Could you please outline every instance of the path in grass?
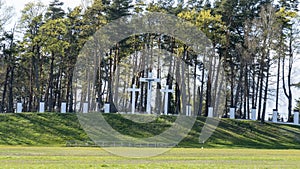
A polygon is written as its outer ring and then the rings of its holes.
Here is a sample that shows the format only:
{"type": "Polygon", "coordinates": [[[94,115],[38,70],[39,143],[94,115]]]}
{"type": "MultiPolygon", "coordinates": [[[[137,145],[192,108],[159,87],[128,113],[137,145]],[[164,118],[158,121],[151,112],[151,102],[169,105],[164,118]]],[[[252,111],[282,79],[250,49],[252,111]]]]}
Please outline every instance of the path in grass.
{"type": "Polygon", "coordinates": [[[65,168],[70,168],[74,169],[79,168],[145,168],[190,168],[267,168],[299,168],[300,164],[300,150],[268,150],[246,149],[187,149],[175,148],[168,152],[159,156],[148,158],[133,159],[114,156],[99,148],[82,148],[46,147],[8,147],[0,147],[0,168],[65,168]]]}

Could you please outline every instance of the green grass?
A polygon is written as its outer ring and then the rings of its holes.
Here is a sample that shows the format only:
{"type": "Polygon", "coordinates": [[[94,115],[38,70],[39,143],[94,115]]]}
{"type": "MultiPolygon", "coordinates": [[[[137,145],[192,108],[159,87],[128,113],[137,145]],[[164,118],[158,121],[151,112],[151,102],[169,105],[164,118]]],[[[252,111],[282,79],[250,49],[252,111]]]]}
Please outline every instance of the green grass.
{"type": "Polygon", "coordinates": [[[137,158],[133,159],[129,158],[115,156],[99,148],[57,147],[23,147],[13,146],[15,147],[2,146],[0,149],[0,168],[20,168],[24,169],[29,168],[35,168],[39,169],[48,168],[70,168],[74,169],[91,168],[126,168],[130,169],[135,168],[147,168],[151,169],[156,168],[165,168],[169,169],[182,168],[196,169],[203,168],[240,168],[271,168],[289,168],[287,169],[299,168],[300,164],[300,150],[273,150],[241,149],[205,149],[175,148],[168,152],[161,155],[149,158],[137,158]]]}
{"type": "Polygon", "coordinates": [[[43,145],[52,146],[58,146],[65,145],[67,140],[88,140],[88,137],[85,132],[81,128],[76,115],[72,114],[45,113],[44,113],[25,113],[21,114],[0,114],[0,145],[32,145],[39,146],[43,145]]]}
{"type": "MultiPolygon", "coordinates": [[[[263,124],[258,122],[222,119],[217,129],[211,137],[203,144],[199,144],[199,135],[206,119],[200,116],[187,137],[179,143],[178,147],[193,148],[248,148],[271,149],[300,149],[300,126],[293,126],[267,123],[263,124]]],[[[66,143],[71,141],[78,142],[90,142],[90,139],[81,127],[75,114],[45,113],[25,113],[21,114],[0,114],[0,145],[12,145],[35,146],[66,146],[66,143]]],[[[109,124],[116,130],[123,134],[129,135],[140,138],[154,136],[168,129],[176,119],[176,117],[170,116],[162,116],[148,124],[143,124],[135,123],[117,114],[105,114],[104,116],[109,124]]]]}

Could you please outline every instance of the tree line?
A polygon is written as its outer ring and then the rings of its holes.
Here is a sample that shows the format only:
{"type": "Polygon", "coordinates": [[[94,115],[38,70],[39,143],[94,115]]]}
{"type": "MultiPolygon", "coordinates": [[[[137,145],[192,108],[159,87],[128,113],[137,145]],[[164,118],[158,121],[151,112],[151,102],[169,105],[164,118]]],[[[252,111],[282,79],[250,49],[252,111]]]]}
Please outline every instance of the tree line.
{"type": "MultiPolygon", "coordinates": [[[[103,27],[112,21],[123,17],[146,12],[158,12],[170,14],[188,21],[204,33],[211,41],[214,50],[212,54],[224,71],[226,78],[224,84],[226,88],[222,116],[227,117],[228,108],[236,107],[236,115],[240,118],[250,118],[251,109],[256,109],[258,114],[257,119],[263,121],[267,114],[267,103],[270,98],[275,101],[274,109],[279,110],[280,100],[284,100],[287,104],[288,120],[292,120],[293,108],[298,108],[293,103],[293,87],[299,87],[299,79],[293,79],[294,63],[299,52],[299,30],[298,1],[292,0],[251,0],[217,0],[213,2],[206,0],[191,0],[187,1],[179,0],[155,1],[133,0],[94,0],[92,4],[85,8],[78,6],[73,9],[63,10],[63,3],[58,0],[54,0],[47,5],[40,2],[29,2],[21,12],[22,16],[13,29],[8,31],[4,29],[7,20],[12,17],[10,8],[0,1],[0,10],[6,14],[1,16],[0,73],[0,112],[14,112],[15,102],[23,102],[23,111],[36,112],[41,101],[45,102],[46,111],[58,111],[62,102],[67,102],[67,112],[75,112],[78,100],[83,101],[87,96],[77,97],[77,88],[74,73],[75,66],[84,45],[99,28],[103,27]]],[[[114,93],[113,84],[119,84],[118,77],[127,79],[131,78],[132,84],[137,83],[139,77],[145,77],[147,72],[142,72],[137,76],[128,77],[117,69],[118,62],[137,51],[159,49],[167,50],[180,58],[189,65],[191,77],[186,83],[174,83],[171,76],[167,77],[167,84],[174,87],[175,95],[170,94],[169,112],[178,113],[182,107],[183,102],[187,102],[184,98],[189,98],[189,102],[193,102],[195,111],[194,115],[208,115],[208,107],[215,105],[217,94],[212,89],[211,83],[218,75],[220,69],[215,73],[197,59],[198,55],[193,52],[190,47],[173,37],[157,34],[145,34],[130,37],[119,42],[105,53],[106,58],[100,62],[96,71],[97,77],[90,88],[95,94],[91,99],[99,102],[99,107],[103,107],[105,102],[112,102],[120,97],[114,93]],[[190,97],[191,93],[195,93],[195,97],[190,97]],[[201,82],[196,84],[196,78],[201,82]]],[[[142,90],[141,94],[142,100],[138,105],[143,109],[146,105],[146,86],[140,86],[142,90]]],[[[180,73],[179,62],[174,61],[168,66],[169,72],[180,73]]],[[[181,73],[181,80],[187,78],[181,73]]],[[[80,86],[82,91],[87,87],[80,86]]],[[[132,63],[142,63],[143,57],[141,61],[132,63]]],[[[163,88],[158,85],[158,89],[163,88]]]]}

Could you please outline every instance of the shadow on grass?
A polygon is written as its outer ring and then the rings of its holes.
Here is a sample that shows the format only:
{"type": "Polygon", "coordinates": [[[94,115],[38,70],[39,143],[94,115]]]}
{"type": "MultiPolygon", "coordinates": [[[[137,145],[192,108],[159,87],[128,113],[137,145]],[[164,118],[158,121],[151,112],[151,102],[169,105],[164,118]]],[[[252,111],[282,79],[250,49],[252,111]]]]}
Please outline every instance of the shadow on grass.
{"type": "MultiPolygon", "coordinates": [[[[208,148],[246,148],[269,149],[300,149],[300,127],[280,124],[264,123],[264,124],[254,121],[246,121],[222,119],[218,127],[211,137],[203,144],[198,142],[201,130],[204,125],[206,118],[202,117],[198,117],[193,127],[188,136],[179,143],[176,147],[197,148],[205,147],[208,148]]],[[[81,142],[91,141],[80,125],[77,118],[76,114],[68,113],[64,114],[56,113],[24,113],[20,114],[0,114],[0,144],[3,145],[50,145],[65,145],[68,141],[73,140],[81,142]]],[[[106,121],[116,130],[123,134],[138,138],[144,138],[157,135],[165,131],[172,126],[172,123],[176,120],[176,116],[160,116],[155,120],[146,124],[136,123],[123,117],[118,114],[104,114],[106,121]]]]}

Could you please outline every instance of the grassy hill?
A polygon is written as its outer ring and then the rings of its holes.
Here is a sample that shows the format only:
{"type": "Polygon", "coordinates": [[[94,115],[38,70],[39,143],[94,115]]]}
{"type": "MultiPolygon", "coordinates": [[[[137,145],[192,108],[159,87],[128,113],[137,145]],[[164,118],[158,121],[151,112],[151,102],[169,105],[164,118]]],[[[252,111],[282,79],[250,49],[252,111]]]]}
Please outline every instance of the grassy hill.
{"type": "MultiPolygon", "coordinates": [[[[250,148],[283,149],[300,149],[300,126],[293,126],[267,123],[263,124],[258,122],[222,119],[217,129],[205,144],[199,144],[199,136],[205,121],[205,117],[199,117],[196,122],[190,133],[178,146],[181,147],[205,147],[228,148],[239,148],[243,147],[250,148]]],[[[75,114],[43,113],[25,113],[21,114],[0,114],[0,145],[18,145],[41,146],[65,146],[67,142],[74,141],[91,142],[87,135],[81,127],[75,114]]],[[[117,114],[105,114],[104,116],[109,124],[121,133],[141,138],[142,137],[149,137],[160,133],[170,127],[172,122],[176,121],[176,117],[168,116],[162,116],[150,123],[144,124],[135,123],[117,114]]]]}

